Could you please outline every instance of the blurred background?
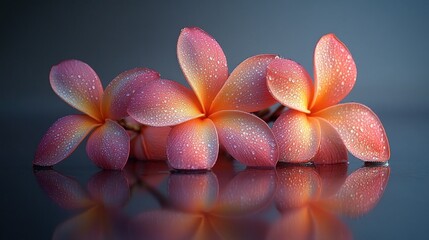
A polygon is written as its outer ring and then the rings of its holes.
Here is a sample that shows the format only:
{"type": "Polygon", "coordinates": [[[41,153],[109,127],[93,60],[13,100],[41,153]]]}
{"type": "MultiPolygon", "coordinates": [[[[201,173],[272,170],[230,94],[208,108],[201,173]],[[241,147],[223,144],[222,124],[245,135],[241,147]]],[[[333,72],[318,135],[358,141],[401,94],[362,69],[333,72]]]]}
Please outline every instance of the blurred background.
{"type": "MultiPolygon", "coordinates": [[[[429,113],[429,71],[427,58],[429,54],[429,2],[389,0],[375,1],[328,0],[322,1],[215,1],[211,0],[189,1],[123,1],[115,0],[93,1],[35,1],[3,0],[0,4],[0,107],[1,111],[3,167],[1,186],[8,194],[0,198],[2,209],[2,222],[14,225],[7,232],[22,234],[19,226],[23,224],[35,227],[43,225],[37,218],[23,221],[21,217],[33,210],[30,203],[33,196],[40,195],[39,189],[30,187],[35,185],[31,172],[31,162],[39,140],[51,124],[59,117],[76,112],[59,98],[51,89],[48,76],[51,66],[70,58],[82,60],[94,68],[105,86],[118,74],[125,70],[136,67],[148,67],[159,71],[163,78],[175,80],[186,84],[176,58],[176,43],[181,29],[187,26],[198,26],[212,35],[220,44],[226,54],[230,72],[245,58],[262,53],[274,53],[301,63],[312,75],[314,47],[320,37],[327,33],[335,33],[349,48],[357,65],[358,76],[355,88],[345,100],[363,103],[373,109],[384,123],[391,145],[392,179],[389,184],[396,187],[387,190],[385,198],[401,201],[385,205],[385,214],[392,207],[398,207],[398,219],[394,213],[389,215],[381,214],[372,220],[395,226],[401,223],[400,219],[414,219],[417,223],[425,222],[421,212],[427,212],[428,193],[417,192],[427,182],[429,171],[427,140],[429,113]],[[406,210],[405,205],[410,198],[416,200],[414,208],[406,210]],[[27,204],[23,208],[7,206],[16,201],[20,204],[27,204]],[[16,191],[28,187],[28,191],[16,191]]],[[[84,147],[80,147],[71,157],[59,165],[60,169],[76,169],[80,172],[92,172],[97,170],[85,155],[84,147]]],[[[38,214],[43,214],[49,206],[45,201],[38,199],[38,214]]],[[[377,229],[377,225],[370,226],[357,224],[354,229],[377,229]]],[[[423,234],[425,229],[410,223],[409,227],[423,234]]],[[[362,163],[351,157],[351,162],[362,163]]],[[[391,237],[400,236],[395,233],[391,237]]]]}

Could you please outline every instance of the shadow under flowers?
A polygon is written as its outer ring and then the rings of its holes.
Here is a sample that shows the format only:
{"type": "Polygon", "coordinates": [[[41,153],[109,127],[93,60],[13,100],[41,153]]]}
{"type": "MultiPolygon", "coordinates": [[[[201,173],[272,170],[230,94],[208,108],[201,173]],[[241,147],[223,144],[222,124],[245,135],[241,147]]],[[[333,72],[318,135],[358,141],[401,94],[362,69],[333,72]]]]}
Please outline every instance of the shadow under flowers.
{"type": "Polygon", "coordinates": [[[360,217],[371,211],[375,207],[382,196],[389,178],[390,168],[386,166],[364,166],[347,176],[348,164],[342,164],[309,166],[287,165],[280,166],[276,169],[251,169],[237,170],[232,161],[222,157],[212,171],[205,172],[169,172],[167,164],[160,162],[131,162],[121,171],[101,171],[92,176],[86,184],[82,185],[76,180],[53,170],[38,170],[34,173],[41,188],[59,207],[73,211],[79,211],[77,215],[58,225],[53,234],[53,239],[155,239],[159,240],[178,239],[352,239],[352,233],[340,217],[360,217]],[[136,210],[129,204],[139,193],[143,193],[143,201],[155,199],[159,204],[143,209],[136,210]]]}

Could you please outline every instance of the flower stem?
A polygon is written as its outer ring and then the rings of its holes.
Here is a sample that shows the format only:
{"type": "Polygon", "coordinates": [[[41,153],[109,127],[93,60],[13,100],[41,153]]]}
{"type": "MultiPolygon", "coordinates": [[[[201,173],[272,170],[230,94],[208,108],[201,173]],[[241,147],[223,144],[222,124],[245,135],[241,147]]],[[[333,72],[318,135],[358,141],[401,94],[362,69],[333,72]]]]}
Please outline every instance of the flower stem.
{"type": "Polygon", "coordinates": [[[140,124],[128,121],[126,119],[122,119],[117,121],[125,130],[133,131],[137,133],[140,133],[141,129],[141,125],[140,124]]]}

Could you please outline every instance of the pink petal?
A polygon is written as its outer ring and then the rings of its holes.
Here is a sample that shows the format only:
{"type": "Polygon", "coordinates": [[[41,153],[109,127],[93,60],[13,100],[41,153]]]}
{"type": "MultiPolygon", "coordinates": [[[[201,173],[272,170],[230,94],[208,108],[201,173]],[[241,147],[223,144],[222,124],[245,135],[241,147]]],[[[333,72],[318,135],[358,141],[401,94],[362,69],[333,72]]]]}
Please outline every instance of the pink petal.
{"type": "Polygon", "coordinates": [[[71,209],[84,208],[88,207],[92,205],[87,193],[76,180],[70,177],[65,176],[53,170],[41,170],[34,173],[35,176],[39,185],[50,199],[51,199],[62,208],[67,209],[71,209]]]}
{"type": "Polygon", "coordinates": [[[282,212],[289,210],[293,208],[298,208],[306,206],[310,201],[319,197],[321,184],[320,179],[316,171],[312,167],[306,166],[288,166],[281,168],[277,169],[277,177],[278,181],[276,193],[275,198],[277,208],[282,212]]]}
{"type": "Polygon", "coordinates": [[[211,169],[215,163],[218,156],[219,148],[219,144],[216,129],[212,121],[206,118],[207,119],[194,119],[174,127],[171,131],[168,137],[167,148],[167,155],[170,166],[175,169],[211,169]]]}
{"type": "Polygon", "coordinates": [[[104,117],[116,120],[122,119],[128,115],[127,110],[130,101],[135,92],[139,90],[144,87],[147,82],[155,80],[160,78],[160,74],[153,70],[145,68],[136,68],[124,72],[120,74],[106,87],[103,98],[103,102],[102,104],[104,117]]]}
{"type": "Polygon", "coordinates": [[[237,214],[250,214],[261,210],[268,206],[273,200],[277,182],[276,173],[274,169],[267,170],[253,169],[247,169],[242,171],[229,182],[225,189],[221,189],[221,193],[215,211],[223,215],[230,215],[237,216],[237,214]]]}
{"type": "Polygon", "coordinates": [[[280,154],[279,161],[284,162],[309,162],[314,156],[319,148],[320,138],[320,132],[317,120],[307,116],[307,114],[294,110],[288,110],[280,115],[278,119],[274,122],[272,130],[277,141],[280,154]]]}
{"type": "Polygon", "coordinates": [[[248,166],[263,167],[272,167],[276,165],[278,157],[278,148],[274,136],[269,127],[266,123],[257,117],[251,114],[235,110],[228,111],[224,110],[211,115],[210,118],[212,119],[216,126],[221,144],[226,149],[229,154],[242,163],[248,166]]]}
{"type": "Polygon", "coordinates": [[[130,191],[127,179],[126,179],[123,171],[110,171],[102,170],[96,174],[89,180],[88,185],[88,189],[90,194],[92,198],[100,204],[106,207],[111,208],[120,208],[126,204],[130,197],[130,191]]]}
{"type": "Polygon", "coordinates": [[[373,209],[381,198],[387,185],[390,173],[390,168],[387,166],[382,166],[378,167],[364,167],[356,171],[349,176],[338,193],[337,192],[336,200],[333,205],[336,208],[342,213],[349,216],[355,217],[363,215],[367,213],[373,209]]]}
{"type": "Polygon", "coordinates": [[[353,236],[350,230],[346,224],[342,220],[332,213],[325,210],[326,209],[315,207],[311,207],[311,214],[313,218],[313,222],[314,231],[313,236],[317,236],[317,239],[333,239],[352,240],[353,236]]]}
{"type": "Polygon", "coordinates": [[[157,127],[143,126],[140,135],[138,136],[140,139],[140,146],[138,146],[143,152],[143,160],[167,160],[167,139],[169,134],[171,130],[171,127],[157,127]]]}
{"type": "Polygon", "coordinates": [[[88,140],[86,148],[87,153],[89,157],[95,164],[101,168],[106,169],[122,169],[125,165],[128,159],[130,148],[130,142],[129,137],[126,131],[117,123],[108,119],[107,119],[104,124],[96,129],[91,135],[88,140]]]}
{"type": "Polygon", "coordinates": [[[177,53],[180,66],[188,82],[196,94],[202,105],[205,110],[209,111],[211,103],[228,78],[228,71],[226,58],[221,48],[214,38],[199,28],[184,28],[179,37],[177,45],[177,53]]]}
{"type": "Polygon", "coordinates": [[[314,56],[314,64],[315,92],[311,106],[311,111],[315,112],[338,103],[347,96],[355,84],[357,73],[356,67],[353,59],[347,47],[333,34],[327,34],[320,39],[316,46],[314,56]]]}
{"type": "Polygon", "coordinates": [[[361,104],[355,103],[347,103],[345,104],[341,104],[330,107],[318,113],[317,116],[323,118],[333,126],[341,137],[348,150],[356,157],[365,161],[383,162],[388,160],[390,157],[390,150],[388,140],[382,124],[376,115],[367,107],[361,104]]]}
{"type": "Polygon", "coordinates": [[[128,110],[129,115],[142,124],[153,126],[171,126],[188,121],[189,120],[203,116],[197,99],[192,91],[177,83],[169,80],[161,80],[148,82],[142,90],[135,94],[132,101],[130,103],[128,110]]]}
{"type": "Polygon", "coordinates": [[[348,156],[347,149],[344,144],[340,136],[336,130],[328,123],[322,119],[318,119],[321,131],[320,145],[318,151],[314,157],[313,157],[312,161],[317,164],[333,164],[338,163],[347,162],[348,156]]]}
{"type": "Polygon", "coordinates": [[[100,125],[95,120],[85,115],[70,115],[59,119],[51,126],[43,137],[36,152],[33,164],[41,166],[51,166],[59,162],[68,157],[95,126],[100,125]]]}
{"type": "Polygon", "coordinates": [[[195,173],[185,174],[179,173],[171,174],[168,181],[168,193],[173,205],[183,210],[197,212],[209,211],[213,206],[218,197],[218,182],[216,176],[211,172],[206,172],[202,173],[195,173]]]}
{"type": "Polygon", "coordinates": [[[292,60],[284,59],[275,59],[268,65],[267,74],[267,84],[270,92],[281,104],[293,109],[303,112],[309,113],[309,104],[311,100],[313,89],[313,84],[307,71],[300,65],[292,60]]]}
{"type": "Polygon", "coordinates": [[[258,111],[273,105],[276,101],[271,95],[268,90],[266,82],[266,69],[268,65],[276,56],[267,54],[265,55],[259,55],[248,58],[235,68],[216,97],[211,107],[210,113],[222,110],[239,110],[247,112],[253,112],[258,111]]]}
{"type": "Polygon", "coordinates": [[[101,120],[102,118],[100,110],[100,106],[103,90],[100,80],[92,68],[85,63],[78,60],[66,60],[51,68],[50,77],[50,82],[53,89],[56,94],[73,107],[84,113],[85,113],[97,120],[101,120]]]}

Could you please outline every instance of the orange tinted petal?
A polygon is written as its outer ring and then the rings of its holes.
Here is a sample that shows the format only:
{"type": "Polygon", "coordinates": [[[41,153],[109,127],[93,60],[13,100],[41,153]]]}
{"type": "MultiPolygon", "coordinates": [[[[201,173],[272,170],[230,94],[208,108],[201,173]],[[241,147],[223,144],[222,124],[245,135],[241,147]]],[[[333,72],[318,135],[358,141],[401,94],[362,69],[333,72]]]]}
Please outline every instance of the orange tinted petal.
{"type": "Polygon", "coordinates": [[[279,152],[280,154],[279,161],[286,162],[308,162],[314,157],[319,148],[320,138],[320,133],[319,126],[316,120],[307,116],[307,114],[294,110],[288,110],[280,115],[278,119],[274,123],[272,130],[279,146],[279,152]]]}
{"type": "Polygon", "coordinates": [[[118,75],[106,88],[103,97],[102,108],[104,117],[116,120],[122,119],[128,115],[127,110],[130,101],[134,93],[138,92],[147,82],[154,80],[159,79],[160,75],[155,71],[150,69],[144,68],[136,68],[124,72],[118,75]]]}
{"type": "Polygon", "coordinates": [[[102,119],[100,108],[100,104],[102,99],[103,89],[99,77],[91,67],[85,63],[78,60],[66,60],[52,67],[50,73],[50,83],[55,93],[71,106],[82,112],[87,114],[95,119],[100,120],[102,119]]]}
{"type": "Polygon", "coordinates": [[[268,65],[267,76],[267,83],[269,90],[274,97],[276,99],[283,105],[287,106],[289,108],[304,112],[309,113],[309,103],[311,100],[313,88],[313,84],[309,75],[307,72],[302,66],[295,62],[287,59],[275,59],[268,65]]]}
{"type": "Polygon", "coordinates": [[[191,86],[206,111],[209,111],[211,103],[225,82],[228,77],[228,71],[226,58],[220,46],[214,38],[199,28],[186,28],[182,30],[177,43],[177,54],[180,66],[188,82],[191,86]]]}
{"type": "Polygon", "coordinates": [[[175,169],[211,169],[215,163],[219,152],[219,143],[216,129],[212,121],[206,118],[207,119],[194,119],[174,127],[169,134],[167,141],[167,155],[170,166],[175,169]]]}
{"type": "Polygon", "coordinates": [[[314,67],[315,89],[315,93],[310,109],[313,113],[319,110],[338,103],[347,96],[355,84],[357,73],[355,63],[347,47],[333,34],[327,34],[320,39],[316,46],[314,56],[314,67]]]}
{"type": "Polygon", "coordinates": [[[355,103],[348,103],[344,104],[341,104],[330,107],[318,113],[316,115],[323,118],[333,126],[341,137],[348,150],[356,157],[365,161],[373,161],[380,162],[387,161],[390,157],[390,150],[388,140],[382,124],[376,115],[367,107],[361,104],[355,103]]]}
{"type": "Polygon", "coordinates": [[[318,151],[314,157],[313,157],[312,161],[317,164],[332,164],[344,162],[347,162],[348,156],[347,149],[337,131],[328,123],[322,119],[318,119],[319,124],[321,132],[320,145],[318,151]]]}
{"type": "Polygon", "coordinates": [[[248,166],[261,167],[272,167],[276,165],[278,157],[278,148],[274,138],[274,136],[269,127],[266,123],[254,115],[236,110],[220,111],[210,116],[216,126],[220,141],[222,145],[235,159],[248,166]]]}
{"type": "Polygon", "coordinates": [[[40,166],[51,166],[67,158],[78,146],[91,130],[100,124],[93,119],[85,115],[70,115],[59,119],[51,126],[43,137],[36,152],[33,164],[40,166]]]}
{"type": "Polygon", "coordinates": [[[192,91],[173,81],[160,79],[155,81],[148,82],[139,92],[135,94],[128,108],[128,112],[132,118],[143,124],[156,127],[167,126],[172,126],[199,117],[203,115],[200,109],[198,101],[192,91]]]}
{"type": "Polygon", "coordinates": [[[268,64],[277,56],[265,54],[267,55],[259,55],[248,58],[235,68],[216,97],[211,107],[211,112],[215,112],[221,110],[239,110],[247,112],[255,112],[273,105],[276,101],[271,95],[268,90],[266,82],[266,71],[268,64]]]}

